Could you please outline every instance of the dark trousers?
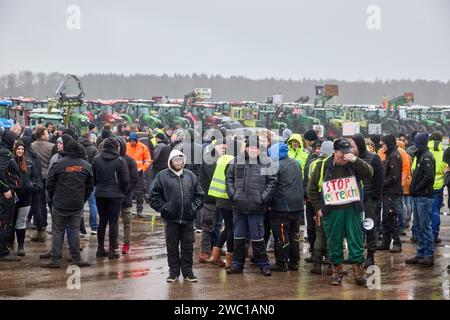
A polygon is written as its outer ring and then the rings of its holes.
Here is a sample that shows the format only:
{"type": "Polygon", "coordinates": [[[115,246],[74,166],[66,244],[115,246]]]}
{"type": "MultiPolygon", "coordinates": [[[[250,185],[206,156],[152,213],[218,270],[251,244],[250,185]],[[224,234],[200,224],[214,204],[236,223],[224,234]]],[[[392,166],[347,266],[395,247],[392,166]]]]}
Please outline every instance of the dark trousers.
{"type": "Polygon", "coordinates": [[[43,186],[44,186],[40,192],[40,197],[39,201],[40,209],[40,216],[39,223],[36,224],[37,230],[45,230],[47,226],[48,213],[47,208],[46,192],[45,188],[46,184],[46,179],[43,179],[43,186]]]}
{"type": "Polygon", "coordinates": [[[133,192],[136,197],[136,207],[137,213],[142,213],[143,210],[144,196],[146,182],[144,173],[139,173],[138,175],[138,179],[137,183],[133,192]]]}
{"type": "Polygon", "coordinates": [[[307,234],[308,240],[310,247],[309,252],[313,252],[315,240],[316,239],[315,224],[314,215],[315,217],[315,212],[314,208],[311,203],[308,200],[306,203],[306,210],[307,230],[307,234]]]}
{"type": "Polygon", "coordinates": [[[65,230],[68,224],[71,231],[68,235],[70,246],[70,251],[73,262],[80,261],[80,243],[79,232],[81,217],[80,211],[70,211],[60,210],[53,207],[51,216],[52,218],[52,242],[51,257],[52,261],[60,261],[62,254],[63,243],[65,230]]]}
{"type": "Polygon", "coordinates": [[[192,274],[194,246],[195,237],[194,236],[194,228],[193,223],[186,224],[182,224],[170,222],[165,222],[165,234],[169,271],[171,275],[180,276],[180,269],[183,276],[187,276],[192,274]]]}
{"type": "Polygon", "coordinates": [[[370,196],[365,196],[364,201],[364,206],[365,218],[371,218],[374,222],[374,227],[370,230],[365,230],[367,245],[367,250],[368,254],[374,254],[376,250],[377,246],[378,238],[378,232],[379,218],[377,208],[379,201],[371,199],[370,196]]]}
{"type": "Polygon", "coordinates": [[[264,239],[264,240],[266,247],[268,243],[270,238],[271,233],[271,229],[270,216],[269,212],[266,212],[264,218],[264,232],[265,230],[264,239]]]}
{"type": "Polygon", "coordinates": [[[14,230],[13,220],[14,216],[14,197],[8,200],[3,197],[3,195],[0,195],[2,199],[1,198],[0,209],[0,257],[2,257],[10,254],[9,241],[10,243],[11,234],[14,230]]]}
{"type": "Polygon", "coordinates": [[[37,192],[32,192],[30,213],[29,211],[28,219],[31,220],[31,217],[33,217],[33,222],[37,229],[41,230],[45,229],[47,221],[46,222],[47,217],[45,216],[44,218],[42,211],[41,201],[42,197],[42,192],[40,191],[35,191],[37,192]]]}
{"type": "Polygon", "coordinates": [[[398,219],[400,210],[403,210],[403,204],[401,196],[383,195],[383,211],[382,220],[383,244],[387,246],[388,245],[390,246],[392,240],[394,241],[394,245],[401,247],[401,243],[399,233],[400,232],[398,219]]]}
{"type": "Polygon", "coordinates": [[[299,231],[300,213],[290,212],[291,213],[272,212],[270,222],[275,242],[274,245],[274,249],[276,264],[280,265],[284,265],[288,263],[299,264],[300,256],[299,231]]]}
{"type": "Polygon", "coordinates": [[[201,247],[201,252],[209,254],[211,253],[212,245],[212,233],[214,232],[216,225],[216,217],[215,204],[205,203],[201,209],[200,209],[202,224],[201,247]]]}
{"type": "Polygon", "coordinates": [[[246,253],[245,252],[245,245],[246,239],[249,235],[251,242],[252,240],[253,255],[255,263],[259,268],[263,268],[269,266],[269,263],[264,240],[265,231],[264,224],[265,213],[245,213],[235,212],[234,217],[234,244],[233,267],[243,270],[244,266],[246,253]]]}
{"type": "Polygon", "coordinates": [[[99,217],[99,223],[97,232],[98,244],[98,250],[104,250],[104,243],[107,225],[109,224],[109,248],[113,250],[117,243],[119,228],[119,218],[121,210],[122,198],[106,198],[96,197],[96,201],[99,217]]]}
{"type": "Polygon", "coordinates": [[[219,212],[222,216],[224,220],[224,224],[225,226],[223,231],[222,232],[217,245],[221,249],[226,241],[227,249],[228,254],[233,252],[234,244],[234,231],[233,216],[233,212],[231,209],[217,208],[216,207],[216,212],[219,212]]]}

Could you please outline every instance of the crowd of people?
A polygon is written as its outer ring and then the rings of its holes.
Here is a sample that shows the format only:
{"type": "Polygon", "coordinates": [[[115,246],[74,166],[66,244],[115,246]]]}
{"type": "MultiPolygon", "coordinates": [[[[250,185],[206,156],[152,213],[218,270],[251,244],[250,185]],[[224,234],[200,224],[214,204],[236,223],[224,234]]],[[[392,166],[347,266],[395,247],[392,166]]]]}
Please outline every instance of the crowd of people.
{"type": "Polygon", "coordinates": [[[416,255],[406,260],[406,265],[434,266],[435,243],[440,243],[440,212],[443,205],[443,189],[450,184],[450,148],[444,149],[442,133],[436,132],[366,137],[360,133],[348,138],[320,138],[312,128],[302,135],[285,129],[280,137],[267,129],[251,130],[246,134],[215,129],[201,137],[192,129],[155,128],[142,135],[136,126],[113,128],[107,123],[101,131],[93,124],[80,137],[72,128],[56,127],[52,123],[32,129],[17,124],[1,133],[0,152],[0,262],[17,261],[26,254],[26,231],[35,229],[29,241],[44,242],[51,233],[51,250],[40,255],[44,268],[60,268],[64,241],[67,236],[71,263],[83,267],[91,265],[80,256],[80,239],[87,235],[83,213],[84,207],[88,203],[90,233],[97,236],[98,246],[96,256],[100,258],[117,259],[122,254],[132,254],[131,244],[133,200],[136,200],[136,218],[142,218],[145,200],[164,220],[169,275],[166,282],[174,282],[182,275],[186,281],[197,282],[193,271],[195,232],[202,233],[198,261],[226,269],[229,275],[242,273],[247,260],[256,265],[265,277],[275,272],[298,271],[300,263],[300,226],[305,224],[310,256],[305,258],[313,274],[329,274],[331,285],[340,285],[345,274],[344,264],[350,264],[355,282],[363,287],[367,283],[365,269],[376,263],[375,255],[379,250],[395,254],[402,251],[401,236],[411,229],[411,241],[418,244],[416,255]],[[270,262],[267,252],[273,244],[274,262],[270,262]],[[49,212],[51,217],[51,230],[46,230],[49,212]],[[119,221],[123,224],[123,235],[119,235],[119,221]],[[344,259],[345,245],[348,250],[348,258],[344,259]],[[107,227],[109,233],[106,247],[105,241],[107,227]]]}

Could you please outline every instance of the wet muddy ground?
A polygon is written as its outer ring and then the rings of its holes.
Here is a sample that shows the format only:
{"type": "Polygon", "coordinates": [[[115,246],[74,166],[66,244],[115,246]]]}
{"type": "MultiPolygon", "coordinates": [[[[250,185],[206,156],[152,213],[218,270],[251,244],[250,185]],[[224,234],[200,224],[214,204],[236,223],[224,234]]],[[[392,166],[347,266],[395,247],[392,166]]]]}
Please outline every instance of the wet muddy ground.
{"type": "MultiPolygon", "coordinates": [[[[236,275],[227,275],[225,269],[211,265],[198,263],[196,259],[201,236],[196,234],[196,248],[194,260],[194,271],[199,279],[198,283],[184,282],[180,277],[179,282],[169,284],[165,282],[168,273],[165,250],[164,234],[162,222],[146,206],[145,219],[133,218],[132,246],[133,254],[126,256],[122,255],[118,260],[99,259],[95,257],[97,246],[96,237],[81,241],[82,257],[92,263],[91,267],[80,269],[80,289],[73,288],[76,284],[66,259],[69,255],[67,247],[64,248],[63,268],[59,269],[44,269],[39,266],[46,260],[39,260],[37,256],[50,248],[50,236],[46,243],[31,243],[28,238],[35,231],[27,230],[26,255],[21,262],[10,263],[0,262],[0,299],[178,299],[450,299],[449,274],[446,267],[450,262],[450,216],[442,215],[441,235],[442,243],[436,247],[436,266],[432,268],[405,265],[404,260],[414,255],[416,245],[409,242],[410,234],[402,237],[403,251],[397,254],[382,252],[376,254],[376,263],[380,267],[381,281],[379,289],[362,288],[355,285],[351,275],[345,277],[341,287],[329,286],[329,275],[314,275],[310,273],[311,265],[303,261],[309,255],[307,242],[302,242],[302,261],[299,272],[273,273],[272,277],[263,277],[255,266],[248,262],[244,274],[236,275]]],[[[273,262],[273,252],[268,255],[273,262]]],[[[305,226],[302,226],[302,236],[305,232],[305,226]]]]}

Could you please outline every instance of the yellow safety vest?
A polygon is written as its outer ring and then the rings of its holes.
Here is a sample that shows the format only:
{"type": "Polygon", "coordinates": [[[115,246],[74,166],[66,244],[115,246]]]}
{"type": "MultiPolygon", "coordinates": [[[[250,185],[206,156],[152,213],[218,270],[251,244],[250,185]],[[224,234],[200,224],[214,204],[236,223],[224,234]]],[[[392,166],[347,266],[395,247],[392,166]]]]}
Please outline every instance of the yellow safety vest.
{"type": "Polygon", "coordinates": [[[208,195],[216,198],[229,199],[228,195],[226,191],[226,185],[225,181],[226,175],[225,171],[227,164],[235,158],[230,155],[222,155],[217,161],[217,163],[210,185],[208,192],[208,195]]]}

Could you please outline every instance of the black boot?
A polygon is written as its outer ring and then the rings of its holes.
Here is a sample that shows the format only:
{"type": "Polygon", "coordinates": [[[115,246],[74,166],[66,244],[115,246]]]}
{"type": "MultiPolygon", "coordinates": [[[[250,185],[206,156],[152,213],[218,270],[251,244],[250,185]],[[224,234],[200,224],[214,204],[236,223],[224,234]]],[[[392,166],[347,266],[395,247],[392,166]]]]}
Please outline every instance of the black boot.
{"type": "Polygon", "coordinates": [[[367,267],[371,266],[375,264],[374,258],[374,254],[372,253],[368,253],[367,256],[364,266],[364,268],[369,268],[367,267]]]}
{"type": "Polygon", "coordinates": [[[16,230],[16,234],[18,246],[17,251],[18,256],[25,256],[25,252],[24,247],[25,237],[26,229],[21,229],[23,230],[16,230]]]}
{"type": "Polygon", "coordinates": [[[314,274],[320,274],[318,275],[322,274],[322,264],[319,262],[314,262],[313,268],[311,269],[311,273],[314,274]]]}
{"type": "MultiPolygon", "coordinates": [[[[265,242],[263,241],[252,241],[253,255],[255,259],[255,264],[260,266],[269,262],[268,257],[266,250],[265,242]]],[[[269,271],[271,270],[268,267],[269,271]]]]}
{"type": "Polygon", "coordinates": [[[245,249],[245,239],[235,239],[234,242],[233,258],[231,266],[227,271],[228,274],[235,274],[242,273],[243,271],[243,267],[245,263],[246,250],[245,249]]]}

